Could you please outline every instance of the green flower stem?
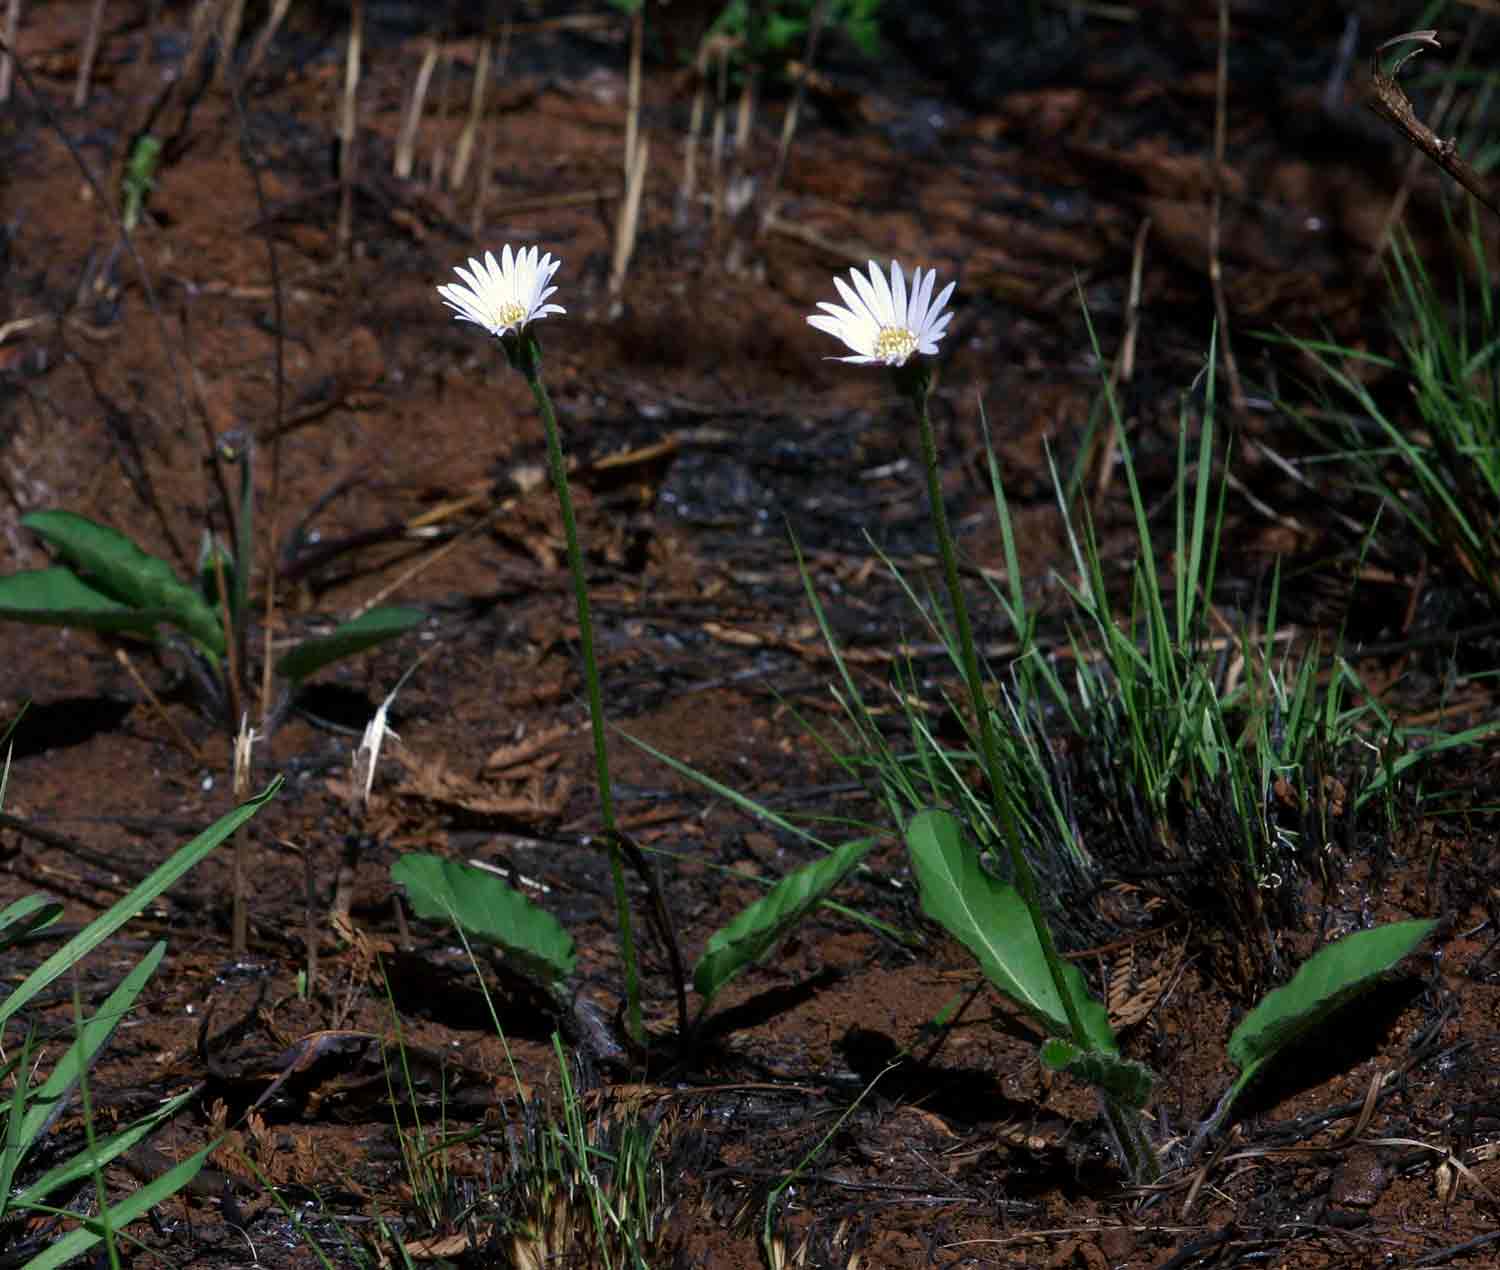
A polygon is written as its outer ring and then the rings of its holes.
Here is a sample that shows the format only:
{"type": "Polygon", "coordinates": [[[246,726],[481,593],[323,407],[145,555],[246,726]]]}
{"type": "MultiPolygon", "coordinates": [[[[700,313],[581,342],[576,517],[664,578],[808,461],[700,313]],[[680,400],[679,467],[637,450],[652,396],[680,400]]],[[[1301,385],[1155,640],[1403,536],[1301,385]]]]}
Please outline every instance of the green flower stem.
{"type": "Polygon", "coordinates": [[[1115,1143],[1125,1162],[1125,1170],[1131,1179],[1138,1182],[1154,1182],[1160,1177],[1160,1167],[1155,1149],[1142,1125],[1140,1114],[1100,1089],[1100,1099],[1105,1119],[1112,1133],[1115,1143]]]}
{"type": "MultiPolygon", "coordinates": [[[[931,371],[919,361],[893,371],[898,387],[912,402],[918,417],[932,518],[957,631],[966,686],[979,727],[981,756],[1001,825],[1017,888],[1028,910],[1047,965],[1076,1043],[1085,1050],[1093,1047],[1063,975],[1062,964],[1040,905],[1036,878],[1023,852],[1009,794],[1004,786],[990,705],[985,697],[969,615],[960,585],[957,558],[944,504],[936,445],[927,405],[931,387],[931,371]]],[[[1127,1173],[1134,1181],[1154,1180],[1159,1174],[1158,1158],[1137,1114],[1101,1089],[1104,1114],[1123,1158],[1127,1173]]]]}
{"type": "Polygon", "coordinates": [[[991,711],[985,696],[967,607],[961,588],[956,554],[944,504],[936,445],[927,405],[931,384],[930,371],[921,362],[912,362],[894,372],[899,387],[911,400],[918,416],[927,477],[930,508],[957,630],[967,691],[979,726],[981,756],[994,801],[1002,821],[1002,834],[1008,850],[1017,887],[1031,916],[1050,973],[1076,1043],[1084,1050],[1093,1046],[1063,977],[1061,962],[1040,905],[1035,876],[1023,853],[1008,793],[1004,787],[991,711]]]}
{"type": "Polygon", "coordinates": [[[601,690],[594,645],[590,604],[561,440],[552,403],[541,376],[541,349],[535,334],[525,329],[517,335],[506,335],[504,342],[510,361],[526,378],[544,422],[549,470],[563,520],[568,562],[574,588],[598,782],[602,826],[606,838],[614,888],[621,953],[624,964],[627,1003],[626,1028],[632,1039],[640,1043],[644,1035],[641,1012],[639,975],[622,854],[618,840],[607,752],[601,690]]]}

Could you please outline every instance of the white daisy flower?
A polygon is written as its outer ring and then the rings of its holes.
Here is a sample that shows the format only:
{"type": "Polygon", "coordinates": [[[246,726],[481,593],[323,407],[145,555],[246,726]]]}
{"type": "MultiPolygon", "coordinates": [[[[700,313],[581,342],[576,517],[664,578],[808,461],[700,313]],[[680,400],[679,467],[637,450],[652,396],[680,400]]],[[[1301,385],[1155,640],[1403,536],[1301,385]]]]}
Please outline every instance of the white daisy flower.
{"type": "Polygon", "coordinates": [[[467,271],[462,265],[454,269],[467,285],[447,284],[436,287],[446,305],[456,311],[457,320],[473,322],[497,338],[518,331],[531,322],[551,315],[566,313],[560,305],[544,303],[558,288],[547,285],[561,263],[549,254],[539,257],[535,246],[513,253],[508,243],[503,248],[499,263],[492,252],[486,252],[484,259],[470,258],[467,271]]]}
{"type": "Polygon", "coordinates": [[[836,276],[833,282],[846,306],[819,301],[822,313],[808,316],[807,323],[843,341],[855,355],[832,359],[857,364],[880,364],[900,368],[915,354],[933,356],[953,314],[944,310],[956,284],[950,281],[934,300],[935,270],[914,269],[910,294],[899,262],[891,261],[889,282],[874,261],[869,261],[868,276],[854,268],[850,273],[853,288],[836,276]]]}

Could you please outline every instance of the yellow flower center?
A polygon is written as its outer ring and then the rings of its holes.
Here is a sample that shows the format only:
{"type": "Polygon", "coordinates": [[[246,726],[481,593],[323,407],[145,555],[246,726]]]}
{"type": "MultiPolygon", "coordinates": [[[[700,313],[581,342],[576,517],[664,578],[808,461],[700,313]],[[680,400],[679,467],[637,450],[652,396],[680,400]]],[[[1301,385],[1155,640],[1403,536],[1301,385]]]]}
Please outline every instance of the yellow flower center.
{"type": "Polygon", "coordinates": [[[516,302],[509,302],[497,306],[493,312],[493,318],[496,326],[506,328],[518,326],[523,322],[526,316],[526,310],[516,302]]]}
{"type": "Polygon", "coordinates": [[[915,335],[906,327],[886,326],[879,330],[874,343],[874,355],[887,365],[902,365],[917,349],[917,341],[915,335]]]}

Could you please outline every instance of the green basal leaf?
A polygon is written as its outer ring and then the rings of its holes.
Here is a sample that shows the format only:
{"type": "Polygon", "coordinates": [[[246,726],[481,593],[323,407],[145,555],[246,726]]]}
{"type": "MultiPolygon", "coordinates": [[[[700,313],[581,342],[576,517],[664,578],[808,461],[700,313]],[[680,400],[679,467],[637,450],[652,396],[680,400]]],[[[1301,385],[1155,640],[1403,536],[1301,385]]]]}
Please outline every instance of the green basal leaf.
{"type": "Polygon", "coordinates": [[[1287,984],[1268,993],[1234,1030],[1228,1045],[1229,1058],[1242,1070],[1235,1088],[1240,1090],[1261,1066],[1340,1007],[1376,984],[1377,980],[1416,948],[1437,924],[1432,920],[1406,920],[1354,933],[1323,948],[1302,965],[1287,984]]]}
{"type": "Polygon", "coordinates": [[[144,610],[121,603],[81,579],[69,567],[55,566],[47,569],[24,571],[0,577],[0,619],[47,625],[74,626],[100,631],[131,631],[149,635],[159,621],[170,620],[171,615],[166,609],[144,610]]]}
{"type": "Polygon", "coordinates": [[[729,924],[711,936],[694,970],[694,988],[708,1001],[742,970],[762,958],[845,878],[874,845],[873,838],[844,844],[829,855],[789,874],[761,898],[745,908],[729,924]]]}
{"type": "Polygon", "coordinates": [[[373,609],[353,620],[342,624],[329,634],[304,641],[280,659],[276,666],[277,673],[290,680],[301,681],[329,664],[359,653],[404,633],[421,624],[426,618],[425,611],[411,607],[388,606],[373,609]]]}
{"type": "Polygon", "coordinates": [[[406,887],[412,909],[418,917],[449,922],[461,928],[468,936],[499,948],[525,972],[551,990],[572,974],[577,961],[572,938],[556,919],[491,873],[457,861],[427,854],[402,855],[390,869],[393,881],[406,887]]]}
{"type": "MultiPolygon", "coordinates": [[[[960,821],[947,811],[929,810],[917,814],[908,824],[906,838],[918,883],[923,911],[968,948],[994,986],[1055,1034],[1066,1035],[1070,1028],[1027,908],[1015,888],[992,877],[983,869],[977,852],[965,845],[960,821]]],[[[1091,998],[1080,970],[1065,962],[1062,974],[1094,1049],[1112,1054],[1118,1051],[1104,1005],[1091,998]]]]}
{"type": "Polygon", "coordinates": [[[1094,1050],[1082,1050],[1071,1042],[1058,1036],[1047,1039],[1040,1048],[1042,1063],[1052,1071],[1065,1072],[1102,1090],[1111,1097],[1137,1111],[1144,1108],[1150,1097],[1155,1081],[1155,1074],[1146,1066],[1133,1060],[1123,1059],[1117,1054],[1094,1050]]]}
{"type": "Polygon", "coordinates": [[[70,512],[51,510],[29,513],[20,522],[46,540],[87,583],[126,606],[150,614],[160,613],[214,656],[225,655],[225,635],[217,612],[207,604],[193,587],[179,580],[167,562],[146,553],[126,536],[109,527],[70,512]]]}

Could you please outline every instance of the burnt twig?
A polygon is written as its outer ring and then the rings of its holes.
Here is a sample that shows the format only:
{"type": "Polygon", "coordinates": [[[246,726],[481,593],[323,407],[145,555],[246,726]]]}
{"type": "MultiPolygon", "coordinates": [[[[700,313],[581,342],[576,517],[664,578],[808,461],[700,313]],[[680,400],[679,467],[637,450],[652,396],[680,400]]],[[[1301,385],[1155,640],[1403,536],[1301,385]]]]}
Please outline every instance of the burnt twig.
{"type": "Polygon", "coordinates": [[[1417,115],[1396,79],[1403,65],[1425,47],[1440,47],[1435,30],[1418,30],[1394,37],[1378,46],[1372,58],[1370,83],[1366,98],[1366,105],[1457,181],[1495,215],[1500,218],[1500,207],[1484,178],[1460,155],[1455,140],[1439,138],[1417,115]],[[1379,70],[1378,55],[1391,46],[1408,41],[1415,41],[1420,47],[1408,51],[1396,60],[1389,73],[1379,70]]]}

